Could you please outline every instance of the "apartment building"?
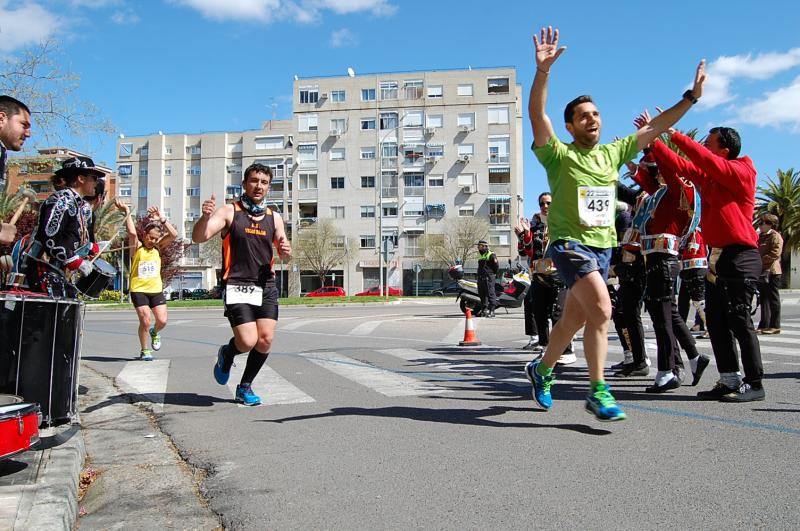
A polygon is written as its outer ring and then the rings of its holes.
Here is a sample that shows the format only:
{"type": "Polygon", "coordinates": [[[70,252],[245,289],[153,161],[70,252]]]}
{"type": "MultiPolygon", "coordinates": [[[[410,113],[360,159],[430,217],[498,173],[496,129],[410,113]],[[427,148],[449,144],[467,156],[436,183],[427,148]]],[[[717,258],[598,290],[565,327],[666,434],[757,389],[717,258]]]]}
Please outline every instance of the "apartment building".
{"type": "MultiPolygon", "coordinates": [[[[378,254],[384,241],[389,248],[384,280],[411,293],[418,268],[420,284],[443,279],[442,265],[426,263],[421,254],[427,239],[445,232],[448,220],[460,217],[481,217],[489,221],[491,245],[502,261],[517,254],[511,223],[519,215],[523,188],[521,91],[513,68],[487,68],[294,79],[293,119],[267,121],[261,129],[252,131],[131,137],[118,139],[119,195],[142,214],[149,205],[158,205],[179,229],[179,236],[189,238],[203,200],[211,195],[229,200],[240,194],[242,170],[255,161],[271,166],[275,175],[268,200],[283,214],[291,239],[321,218],[331,218],[348,240],[357,242],[357,252],[325,282],[343,286],[350,294],[379,284],[381,265],[378,254]]],[[[180,281],[183,287],[208,287],[216,284],[215,264],[207,264],[196,245],[191,247],[185,261],[187,272],[180,281]]],[[[319,286],[314,272],[279,266],[285,293],[308,292],[319,286]]]]}

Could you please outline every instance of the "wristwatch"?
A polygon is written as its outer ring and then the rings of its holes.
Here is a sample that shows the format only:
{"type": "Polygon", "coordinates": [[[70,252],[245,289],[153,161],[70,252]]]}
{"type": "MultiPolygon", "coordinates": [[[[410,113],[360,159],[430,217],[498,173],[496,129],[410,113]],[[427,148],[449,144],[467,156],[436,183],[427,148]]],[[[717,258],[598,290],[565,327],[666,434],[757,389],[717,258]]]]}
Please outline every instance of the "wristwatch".
{"type": "Polygon", "coordinates": [[[699,99],[695,97],[691,89],[688,89],[683,93],[682,98],[687,100],[691,102],[693,105],[697,103],[699,99]]]}

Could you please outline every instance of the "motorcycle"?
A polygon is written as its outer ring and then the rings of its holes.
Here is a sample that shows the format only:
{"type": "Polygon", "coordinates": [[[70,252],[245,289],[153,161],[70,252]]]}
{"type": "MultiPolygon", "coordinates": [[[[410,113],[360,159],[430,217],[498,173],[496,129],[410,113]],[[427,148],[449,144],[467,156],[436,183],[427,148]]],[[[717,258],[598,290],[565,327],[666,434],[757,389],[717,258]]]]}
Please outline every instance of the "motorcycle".
{"type": "MultiPolygon", "coordinates": [[[[509,259],[509,266],[499,281],[495,281],[495,290],[497,301],[497,308],[518,308],[522,305],[531,283],[527,269],[518,262],[513,268],[509,259]]],[[[482,304],[479,294],[477,282],[465,279],[462,264],[456,264],[448,269],[448,276],[458,282],[460,290],[456,296],[456,300],[465,315],[468,307],[474,316],[479,317],[483,314],[485,309],[482,304]]]]}

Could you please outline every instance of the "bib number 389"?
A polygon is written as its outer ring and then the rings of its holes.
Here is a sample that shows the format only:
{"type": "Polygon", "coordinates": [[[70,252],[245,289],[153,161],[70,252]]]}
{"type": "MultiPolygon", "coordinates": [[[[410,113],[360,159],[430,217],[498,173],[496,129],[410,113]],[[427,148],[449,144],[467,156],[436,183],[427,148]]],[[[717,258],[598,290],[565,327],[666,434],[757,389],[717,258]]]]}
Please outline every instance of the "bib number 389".
{"type": "Polygon", "coordinates": [[[614,186],[582,186],[577,189],[578,197],[578,204],[579,216],[581,224],[588,227],[608,227],[612,225],[614,221],[615,203],[615,196],[616,192],[614,186]]]}
{"type": "Polygon", "coordinates": [[[252,285],[227,285],[225,295],[225,304],[248,304],[256,306],[262,306],[263,290],[261,287],[252,285]]]}

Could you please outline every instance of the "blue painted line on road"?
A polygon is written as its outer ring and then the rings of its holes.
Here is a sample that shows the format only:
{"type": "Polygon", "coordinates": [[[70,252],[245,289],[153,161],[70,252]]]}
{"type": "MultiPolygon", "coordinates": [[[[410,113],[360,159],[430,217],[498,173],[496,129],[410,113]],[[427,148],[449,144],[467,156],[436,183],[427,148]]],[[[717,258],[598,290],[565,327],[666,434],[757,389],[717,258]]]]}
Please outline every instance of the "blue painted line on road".
{"type": "MultiPolygon", "coordinates": [[[[204,341],[191,339],[184,339],[171,337],[162,335],[162,340],[165,339],[171,341],[215,346],[217,347],[221,344],[217,343],[204,341]]],[[[133,336],[138,337],[138,333],[124,332],[120,332],[104,330],[100,330],[88,328],[82,329],[86,332],[90,332],[115,335],[133,336]]]]}
{"type": "Polygon", "coordinates": [[[779,432],[794,435],[800,435],[800,429],[797,429],[779,425],[761,423],[700,414],[665,408],[661,408],[649,406],[642,406],[626,402],[623,406],[627,409],[631,409],[679,417],[683,417],[698,420],[717,422],[734,426],[748,428],[779,432]]]}

